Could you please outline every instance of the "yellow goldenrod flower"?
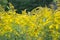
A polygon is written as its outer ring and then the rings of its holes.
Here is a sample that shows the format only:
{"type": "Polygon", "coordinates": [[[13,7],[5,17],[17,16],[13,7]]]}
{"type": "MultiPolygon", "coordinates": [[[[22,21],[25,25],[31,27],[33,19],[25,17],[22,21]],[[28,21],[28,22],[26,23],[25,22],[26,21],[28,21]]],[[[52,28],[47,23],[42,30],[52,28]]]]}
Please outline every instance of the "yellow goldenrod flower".
{"type": "MultiPolygon", "coordinates": [[[[7,12],[4,11],[0,12],[0,37],[2,36],[3,37],[7,36],[5,37],[8,38],[8,40],[11,36],[11,34],[13,38],[10,39],[10,40],[14,39],[12,40],[16,39],[17,40],[22,40],[27,39],[27,40],[31,39],[29,40],[42,40],[46,39],[47,40],[51,40],[52,37],[52,40],[57,40],[58,37],[59,39],[60,33],[60,28],[59,30],[60,26],[60,11],[58,9],[54,10],[46,7],[39,7],[35,9],[30,12],[31,14],[28,15],[26,12],[26,10],[22,11],[22,14],[18,14],[14,11],[16,11],[12,5],[11,3],[10,6],[11,9],[7,12]],[[37,9],[38,9],[38,10],[37,11],[37,9]],[[21,38],[20,39],[20,37],[21,37],[21,38]],[[28,38],[29,38],[29,39],[28,39],[28,38]]],[[[2,8],[1,10],[3,10],[2,8]]],[[[0,38],[0,39],[1,39],[2,38],[0,38]]],[[[4,38],[4,40],[5,40],[5,39],[4,38]]]]}

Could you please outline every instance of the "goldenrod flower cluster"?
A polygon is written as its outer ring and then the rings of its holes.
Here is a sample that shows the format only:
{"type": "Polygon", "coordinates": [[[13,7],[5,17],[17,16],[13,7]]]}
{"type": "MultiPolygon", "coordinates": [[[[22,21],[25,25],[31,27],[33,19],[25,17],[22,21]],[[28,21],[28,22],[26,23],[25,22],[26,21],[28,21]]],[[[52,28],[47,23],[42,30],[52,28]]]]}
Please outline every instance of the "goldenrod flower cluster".
{"type": "Polygon", "coordinates": [[[35,9],[30,12],[30,14],[28,13],[27,15],[26,10],[21,12],[23,13],[21,14],[17,14],[13,8],[13,5],[12,8],[11,6],[12,10],[10,10],[7,12],[6,12],[2,9],[4,11],[0,11],[0,40],[60,40],[60,12],[59,8],[54,11],[54,10],[46,7],[42,8],[43,7],[37,7],[40,9],[38,10],[35,9]],[[34,15],[33,16],[33,14],[34,14],[34,15]]]}

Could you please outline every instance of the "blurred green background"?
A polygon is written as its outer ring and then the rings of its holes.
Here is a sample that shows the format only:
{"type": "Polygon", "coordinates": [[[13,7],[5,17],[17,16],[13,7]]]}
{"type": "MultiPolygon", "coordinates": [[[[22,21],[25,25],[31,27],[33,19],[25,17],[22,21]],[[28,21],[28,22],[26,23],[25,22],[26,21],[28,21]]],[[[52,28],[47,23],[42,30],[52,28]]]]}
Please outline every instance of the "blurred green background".
{"type": "Polygon", "coordinates": [[[8,11],[9,9],[9,3],[12,3],[15,9],[17,9],[17,11],[19,14],[22,10],[27,9],[27,11],[30,11],[35,8],[39,6],[45,7],[43,6],[47,5],[49,8],[49,4],[53,3],[51,2],[56,2],[58,0],[0,0],[0,5],[2,5],[5,9],[5,11],[8,11]]]}

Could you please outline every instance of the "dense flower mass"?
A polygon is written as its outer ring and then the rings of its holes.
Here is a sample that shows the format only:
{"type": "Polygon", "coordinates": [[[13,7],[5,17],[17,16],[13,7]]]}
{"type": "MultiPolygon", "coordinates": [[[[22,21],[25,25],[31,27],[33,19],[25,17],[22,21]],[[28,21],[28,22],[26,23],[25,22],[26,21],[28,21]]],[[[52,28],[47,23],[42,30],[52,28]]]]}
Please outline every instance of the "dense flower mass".
{"type": "Polygon", "coordinates": [[[21,12],[23,13],[21,14],[17,14],[13,8],[15,7],[11,6],[12,9],[8,11],[9,12],[4,11],[2,7],[0,7],[2,11],[0,11],[0,40],[60,40],[60,9],[59,11],[60,8],[59,8],[55,10],[45,7],[44,8],[40,7],[37,7],[40,9],[38,10],[35,9],[33,10],[29,13],[27,15],[26,10],[21,12]]]}

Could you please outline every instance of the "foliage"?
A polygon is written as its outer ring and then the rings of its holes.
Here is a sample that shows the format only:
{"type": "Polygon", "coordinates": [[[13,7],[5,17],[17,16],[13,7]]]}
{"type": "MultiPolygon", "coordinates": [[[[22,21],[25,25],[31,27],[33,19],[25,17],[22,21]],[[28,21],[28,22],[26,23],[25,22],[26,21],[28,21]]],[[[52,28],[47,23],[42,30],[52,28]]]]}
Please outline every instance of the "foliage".
{"type": "Polygon", "coordinates": [[[14,7],[10,4],[10,10],[8,12],[4,11],[4,9],[1,7],[0,8],[2,8],[1,10],[3,10],[3,11],[0,11],[0,40],[60,40],[60,11],[59,10],[60,10],[59,6],[58,9],[55,10],[46,7],[39,7],[31,11],[30,14],[29,13],[27,15],[26,10],[22,11],[22,14],[18,14],[15,12],[16,10],[14,9],[14,7]],[[36,9],[38,9],[37,11],[36,9]],[[39,9],[38,9],[39,8],[39,9]]]}
{"type": "Polygon", "coordinates": [[[4,10],[7,11],[9,10],[9,4],[8,0],[0,0],[0,5],[3,6],[4,10]]]}
{"type": "Polygon", "coordinates": [[[27,9],[27,12],[30,11],[35,8],[39,6],[45,7],[43,6],[47,5],[47,6],[54,0],[31,0],[33,1],[29,0],[0,0],[0,4],[3,5],[3,6],[7,12],[9,9],[9,3],[12,3],[13,4],[15,9],[17,9],[17,12],[20,13],[21,13],[22,10],[27,9]]]}

